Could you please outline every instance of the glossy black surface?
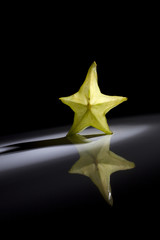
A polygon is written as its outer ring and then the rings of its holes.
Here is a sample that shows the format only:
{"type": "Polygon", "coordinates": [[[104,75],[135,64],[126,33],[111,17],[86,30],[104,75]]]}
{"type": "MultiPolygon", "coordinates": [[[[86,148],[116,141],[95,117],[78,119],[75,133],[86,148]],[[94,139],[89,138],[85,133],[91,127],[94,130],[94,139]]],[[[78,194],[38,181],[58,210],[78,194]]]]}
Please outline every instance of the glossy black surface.
{"type": "Polygon", "coordinates": [[[149,116],[130,117],[110,120],[109,124],[114,134],[110,138],[110,142],[107,146],[111,152],[135,164],[135,168],[119,171],[112,174],[110,179],[113,201],[113,206],[107,203],[93,182],[88,177],[78,174],[70,174],[69,171],[81,156],[78,150],[80,148],[82,152],[88,151],[90,144],[95,144],[93,148],[93,153],[102,142],[105,150],[104,144],[108,141],[104,134],[93,128],[89,128],[82,132],[80,136],[69,138],[65,137],[68,130],[69,126],[53,129],[20,134],[3,137],[0,140],[0,219],[1,223],[13,224],[28,223],[47,225],[49,224],[73,226],[76,222],[91,225],[96,221],[97,230],[102,226],[108,226],[113,227],[113,223],[120,228],[125,225],[128,230],[130,227],[141,228],[141,221],[148,225],[155,220],[154,214],[159,215],[159,205],[160,199],[159,195],[160,173],[160,115],[147,115],[149,116]]]}

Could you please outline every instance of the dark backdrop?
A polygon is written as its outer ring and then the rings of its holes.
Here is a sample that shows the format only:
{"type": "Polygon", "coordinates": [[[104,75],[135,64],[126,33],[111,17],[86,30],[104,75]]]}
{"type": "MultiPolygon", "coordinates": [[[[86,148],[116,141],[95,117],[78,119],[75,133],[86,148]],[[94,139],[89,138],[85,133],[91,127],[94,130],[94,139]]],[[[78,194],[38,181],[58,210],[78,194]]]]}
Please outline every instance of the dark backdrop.
{"type": "Polygon", "coordinates": [[[153,12],[145,12],[144,9],[133,11],[129,8],[128,11],[121,11],[113,9],[109,9],[101,13],[103,6],[97,16],[97,11],[85,14],[80,11],[73,11],[71,16],[66,10],[57,12],[56,8],[51,9],[55,11],[37,11],[32,13],[23,11],[19,14],[9,14],[3,19],[2,24],[1,38],[2,42],[1,47],[1,114],[0,135],[24,131],[54,127],[64,125],[72,124],[73,118],[73,112],[65,105],[58,100],[59,97],[71,95],[77,91],[83,82],[89,67],[96,60],[98,73],[99,85],[102,93],[109,95],[116,95],[128,97],[128,101],[118,106],[107,114],[108,118],[112,118],[146,114],[152,114],[160,112],[158,103],[159,99],[159,64],[158,66],[159,53],[157,17],[153,12]]]}

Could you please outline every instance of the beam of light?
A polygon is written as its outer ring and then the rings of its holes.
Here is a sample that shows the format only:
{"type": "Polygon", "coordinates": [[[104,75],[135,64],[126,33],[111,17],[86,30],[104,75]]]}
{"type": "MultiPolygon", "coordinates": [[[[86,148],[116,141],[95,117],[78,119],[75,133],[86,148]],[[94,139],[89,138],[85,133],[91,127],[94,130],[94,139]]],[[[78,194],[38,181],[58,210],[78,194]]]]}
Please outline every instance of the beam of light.
{"type": "MultiPolygon", "coordinates": [[[[11,170],[23,167],[30,166],[48,161],[53,161],[58,162],[66,159],[67,161],[69,156],[72,158],[77,154],[74,144],[66,145],[62,145],[45,147],[36,149],[32,149],[27,151],[21,151],[13,153],[0,154],[0,172],[11,170]]],[[[126,140],[130,138],[137,137],[145,132],[149,132],[152,127],[149,125],[142,124],[138,125],[136,124],[124,125],[116,124],[111,128],[114,133],[112,136],[112,145],[119,142],[126,140]]],[[[25,134],[22,141],[15,140],[13,143],[23,143],[28,141],[33,142],[40,140],[44,141],[50,139],[55,139],[66,136],[67,130],[59,133],[55,133],[52,129],[53,134],[48,134],[43,133],[43,135],[37,137],[33,136],[33,133],[25,139],[25,134]]],[[[87,128],[82,134],[86,136],[89,135],[93,135],[93,138],[89,139],[92,141],[97,140],[100,136],[97,137],[95,136],[101,132],[96,129],[92,128],[87,128]]],[[[1,153],[7,149],[7,146],[2,146],[4,147],[0,148],[1,153]]],[[[11,148],[11,143],[10,146],[11,148]]]]}

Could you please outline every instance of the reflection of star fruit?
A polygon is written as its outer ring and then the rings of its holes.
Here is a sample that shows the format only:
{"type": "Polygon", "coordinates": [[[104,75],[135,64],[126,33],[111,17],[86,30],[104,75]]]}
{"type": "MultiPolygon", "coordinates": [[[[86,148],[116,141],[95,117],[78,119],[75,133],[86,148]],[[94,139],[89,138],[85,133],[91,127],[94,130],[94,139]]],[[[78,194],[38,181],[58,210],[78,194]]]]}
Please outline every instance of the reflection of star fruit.
{"type": "Polygon", "coordinates": [[[110,151],[110,142],[111,136],[108,135],[103,137],[100,140],[80,145],[81,144],[77,144],[76,147],[80,155],[80,157],[78,161],[72,166],[69,172],[69,173],[80,174],[84,175],[90,178],[92,181],[97,187],[106,201],[112,206],[113,202],[111,191],[110,178],[111,174],[117,171],[131,169],[135,167],[134,163],[127,160],[110,151]]]}
{"type": "Polygon", "coordinates": [[[96,64],[97,63],[93,62],[89,69],[85,80],[78,92],[68,97],[63,97],[59,99],[63,102],[63,103],[67,105],[73,110],[75,114],[74,117],[74,121],[72,126],[68,134],[68,135],[72,135],[77,133],[80,132],[86,128],[90,126],[94,127],[102,131],[107,134],[112,134],[107,123],[106,117],[105,116],[107,112],[124,101],[128,100],[127,99],[126,97],[114,96],[110,96],[102,94],[99,88],[97,78],[96,64]]]}

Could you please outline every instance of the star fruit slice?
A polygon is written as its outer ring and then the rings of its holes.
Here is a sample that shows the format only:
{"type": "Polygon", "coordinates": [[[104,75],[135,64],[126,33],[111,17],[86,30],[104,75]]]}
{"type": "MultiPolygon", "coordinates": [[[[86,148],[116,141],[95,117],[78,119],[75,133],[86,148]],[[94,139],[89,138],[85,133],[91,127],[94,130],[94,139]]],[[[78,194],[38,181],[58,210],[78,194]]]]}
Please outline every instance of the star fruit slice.
{"type": "Polygon", "coordinates": [[[99,88],[98,83],[97,71],[96,66],[97,66],[95,62],[93,62],[89,69],[85,80],[78,92],[68,97],[61,97],[60,100],[65,104],[69,106],[74,112],[74,119],[73,124],[68,134],[68,135],[72,135],[80,132],[86,128],[90,126],[94,127],[107,134],[112,134],[111,130],[109,128],[106,117],[105,118],[106,113],[110,111],[113,108],[123,102],[127,100],[127,98],[126,97],[118,96],[111,96],[103,94],[101,92],[99,88]]]}

